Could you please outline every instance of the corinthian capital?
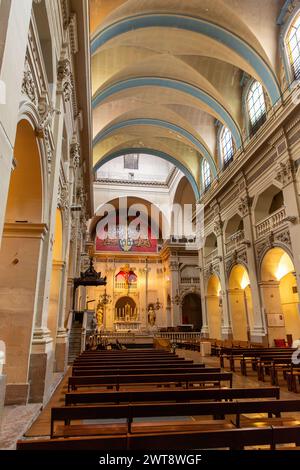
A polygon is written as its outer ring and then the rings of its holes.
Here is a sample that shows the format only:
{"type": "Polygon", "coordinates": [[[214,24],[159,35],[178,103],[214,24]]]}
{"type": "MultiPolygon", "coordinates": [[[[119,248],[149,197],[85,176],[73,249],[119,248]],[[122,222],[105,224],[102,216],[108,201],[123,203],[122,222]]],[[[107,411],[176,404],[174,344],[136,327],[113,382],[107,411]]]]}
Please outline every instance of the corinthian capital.
{"type": "Polygon", "coordinates": [[[288,161],[282,162],[277,166],[275,179],[280,182],[283,186],[285,186],[292,182],[294,178],[295,169],[294,162],[290,160],[286,160],[288,161]]]}

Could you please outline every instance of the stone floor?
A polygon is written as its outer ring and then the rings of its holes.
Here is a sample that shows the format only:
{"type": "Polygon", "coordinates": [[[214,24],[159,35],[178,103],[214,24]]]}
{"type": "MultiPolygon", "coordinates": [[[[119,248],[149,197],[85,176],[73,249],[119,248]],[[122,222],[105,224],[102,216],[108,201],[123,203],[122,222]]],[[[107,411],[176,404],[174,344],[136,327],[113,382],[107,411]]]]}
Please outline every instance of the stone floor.
{"type": "MultiPolygon", "coordinates": [[[[5,406],[2,421],[2,425],[0,431],[0,450],[15,450],[17,440],[21,438],[27,430],[38,417],[43,408],[42,402],[37,404],[29,404],[22,406],[15,405],[13,406],[5,406]]],[[[51,386],[52,394],[56,389],[62,378],[62,374],[55,373],[53,379],[53,381],[51,386]]]]}
{"type": "Polygon", "coordinates": [[[16,445],[17,440],[22,436],[27,429],[37,417],[42,409],[42,404],[29,404],[25,406],[7,406],[4,408],[4,412],[0,434],[0,450],[14,450],[16,445]]]}

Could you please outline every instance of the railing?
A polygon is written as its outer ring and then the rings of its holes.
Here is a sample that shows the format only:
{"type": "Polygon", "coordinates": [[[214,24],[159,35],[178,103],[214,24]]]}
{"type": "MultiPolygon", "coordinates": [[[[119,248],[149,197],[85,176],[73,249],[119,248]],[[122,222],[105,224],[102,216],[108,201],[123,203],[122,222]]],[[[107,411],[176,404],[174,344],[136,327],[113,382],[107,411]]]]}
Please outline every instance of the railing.
{"type": "Polygon", "coordinates": [[[217,248],[216,248],[207,255],[205,257],[205,265],[207,265],[213,262],[216,257],[218,256],[218,252],[217,248]]]}
{"type": "Polygon", "coordinates": [[[159,332],[155,334],[155,336],[160,338],[167,339],[174,342],[191,341],[198,341],[203,338],[201,332],[159,332]]]}
{"type": "Polygon", "coordinates": [[[261,221],[257,224],[256,225],[256,237],[259,238],[267,234],[272,230],[277,228],[284,224],[284,220],[286,217],[286,212],[284,207],[283,207],[278,210],[261,221]]]}
{"type": "Polygon", "coordinates": [[[228,237],[226,243],[226,253],[228,253],[233,250],[243,241],[245,237],[244,232],[243,230],[239,230],[228,237]]]}
{"type": "Polygon", "coordinates": [[[119,289],[122,290],[127,289],[132,291],[133,290],[137,289],[137,283],[131,283],[127,284],[126,282],[121,282],[119,281],[115,283],[115,289],[119,289]]]}
{"type": "Polygon", "coordinates": [[[199,284],[200,280],[200,278],[198,277],[182,277],[181,280],[181,284],[199,284]]]}

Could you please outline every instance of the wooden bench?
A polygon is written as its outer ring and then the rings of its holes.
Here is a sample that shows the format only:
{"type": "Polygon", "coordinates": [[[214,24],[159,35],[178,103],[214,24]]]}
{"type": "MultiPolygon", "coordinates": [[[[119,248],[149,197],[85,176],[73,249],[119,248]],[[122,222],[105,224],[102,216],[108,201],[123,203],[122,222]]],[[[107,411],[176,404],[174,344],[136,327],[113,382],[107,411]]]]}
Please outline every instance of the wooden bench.
{"type": "Polygon", "coordinates": [[[130,375],[115,375],[111,376],[107,375],[99,376],[83,376],[69,377],[68,382],[68,391],[75,390],[79,387],[95,387],[100,385],[105,386],[115,386],[118,391],[121,385],[125,385],[158,384],[168,384],[172,383],[179,384],[185,384],[187,389],[191,383],[203,384],[210,383],[220,386],[221,381],[228,381],[231,389],[232,387],[232,373],[227,372],[219,373],[210,373],[197,371],[197,373],[192,373],[188,374],[184,373],[178,374],[173,373],[171,374],[137,375],[132,374],[130,375]]]}
{"type": "Polygon", "coordinates": [[[291,363],[289,368],[286,372],[286,376],[287,380],[288,390],[293,392],[296,393],[298,392],[297,387],[297,377],[300,384],[300,364],[296,365],[292,363],[291,363]]]}
{"type": "Polygon", "coordinates": [[[218,401],[223,400],[244,399],[267,398],[280,398],[280,387],[267,387],[263,388],[244,388],[214,389],[166,390],[158,390],[144,391],[140,390],[130,391],[81,392],[72,392],[65,395],[65,406],[81,404],[112,403],[141,402],[155,402],[159,401],[163,402],[182,401],[195,401],[214,400],[218,401]]]}
{"type": "Polygon", "coordinates": [[[275,446],[274,432],[271,427],[256,429],[230,429],[222,430],[178,432],[155,434],[157,433],[142,433],[126,436],[108,436],[54,439],[26,440],[19,440],[17,443],[17,450],[95,450],[99,451],[124,450],[138,451],[152,449],[169,451],[170,449],[175,450],[185,450],[227,448],[234,450],[238,450],[242,449],[246,446],[251,446],[268,445],[270,448],[275,446]]]}
{"type": "MultiPolygon", "coordinates": [[[[65,425],[61,432],[64,437],[72,436],[73,431],[84,436],[86,432],[95,434],[105,432],[106,424],[92,425],[77,425],[72,431],[71,421],[82,420],[124,419],[127,423],[127,433],[138,432],[141,427],[139,423],[134,423],[134,419],[139,418],[194,416],[211,416],[219,420],[224,420],[225,415],[235,415],[235,426],[240,428],[243,423],[241,419],[241,415],[263,413],[268,415],[268,418],[255,418],[250,422],[253,426],[258,425],[274,423],[273,414],[276,418],[280,418],[282,425],[286,422],[295,422],[294,418],[281,418],[281,413],[286,412],[296,412],[300,411],[300,400],[274,400],[238,401],[233,401],[190,402],[178,403],[141,403],[114,405],[78,406],[66,406],[58,408],[52,408],[51,413],[51,426],[50,437],[55,437],[54,428],[55,421],[64,421],[65,425]]],[[[156,425],[152,422],[141,423],[144,430],[147,425],[149,433],[154,426],[159,433],[162,426],[161,421],[156,425]]],[[[188,426],[202,426],[201,422],[195,421],[188,426]]],[[[126,432],[124,425],[120,425],[121,427],[120,433],[126,432]]],[[[248,427],[250,420],[248,417],[245,423],[248,427]]],[[[175,425],[180,428],[181,424],[186,425],[182,422],[175,425]]],[[[274,424],[279,424],[279,420],[277,419],[274,424]]],[[[223,425],[229,422],[222,421],[223,425]]],[[[296,421],[299,425],[300,421],[296,421]]],[[[109,427],[107,431],[111,431],[109,427]]]]}
{"type": "Polygon", "coordinates": [[[205,368],[201,366],[194,365],[196,366],[184,367],[180,367],[172,368],[170,367],[161,369],[161,367],[148,369],[149,368],[126,368],[122,369],[118,368],[107,369],[97,368],[73,368],[72,373],[73,376],[86,376],[109,375],[128,375],[132,374],[137,375],[152,375],[165,373],[166,374],[174,374],[205,373],[214,373],[221,372],[220,368],[205,368]]]}

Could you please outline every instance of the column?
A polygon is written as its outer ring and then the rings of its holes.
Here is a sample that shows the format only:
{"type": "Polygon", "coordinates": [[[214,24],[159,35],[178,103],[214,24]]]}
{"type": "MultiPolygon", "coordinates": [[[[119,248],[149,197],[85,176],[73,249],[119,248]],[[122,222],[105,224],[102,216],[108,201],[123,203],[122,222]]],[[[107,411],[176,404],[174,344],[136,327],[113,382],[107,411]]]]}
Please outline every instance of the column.
{"type": "Polygon", "coordinates": [[[206,291],[204,271],[204,267],[203,248],[201,248],[198,253],[199,262],[200,288],[201,295],[202,313],[202,324],[201,333],[204,337],[208,338],[210,336],[208,320],[208,313],[206,299],[206,291]]]}
{"type": "Polygon", "coordinates": [[[253,325],[251,325],[250,336],[251,341],[259,343],[267,341],[267,330],[266,328],[264,310],[258,280],[258,274],[255,250],[255,239],[253,231],[254,224],[251,217],[250,200],[247,193],[240,197],[238,209],[243,218],[244,228],[244,244],[246,248],[247,262],[248,272],[252,297],[253,309],[253,325]]]}
{"type": "MultiPolygon", "coordinates": [[[[0,326],[1,339],[6,343],[7,358],[4,370],[7,375],[6,404],[26,404],[28,399],[30,379],[29,370],[29,363],[34,314],[36,307],[38,287],[38,281],[40,274],[41,253],[47,228],[46,224],[30,224],[10,223],[4,225],[3,242],[0,257],[0,326]]],[[[35,371],[36,375],[41,374],[38,366],[35,371]]]]}
{"type": "Polygon", "coordinates": [[[218,215],[214,222],[214,232],[217,238],[217,245],[219,262],[221,291],[220,293],[222,297],[222,324],[221,328],[222,334],[223,339],[232,339],[232,332],[230,311],[227,287],[227,283],[225,263],[224,259],[225,249],[224,239],[223,232],[223,222],[218,215]]]}
{"type": "Polygon", "coordinates": [[[55,346],[55,372],[64,372],[67,366],[68,350],[68,335],[65,322],[65,310],[67,294],[70,293],[70,289],[68,289],[68,271],[67,266],[65,262],[62,263],[61,278],[61,286],[59,298],[58,313],[58,321],[56,337],[55,346]]]}
{"type": "MultiPolygon", "coordinates": [[[[53,366],[55,353],[53,347],[53,339],[47,326],[50,292],[52,266],[53,246],[56,212],[58,200],[60,163],[62,151],[62,143],[64,116],[65,112],[63,95],[58,92],[55,107],[61,113],[55,115],[53,126],[53,136],[55,136],[55,151],[52,157],[51,170],[49,185],[50,190],[49,199],[49,211],[50,215],[49,224],[49,232],[45,241],[42,257],[42,266],[40,278],[39,294],[32,343],[32,350],[30,364],[30,378],[31,382],[30,399],[33,402],[42,402],[47,399],[53,377],[53,366]],[[37,373],[37,365],[39,368],[39,373],[37,373]]],[[[68,197],[67,191],[64,191],[64,197],[68,197]]]]}
{"type": "Polygon", "coordinates": [[[174,257],[170,257],[169,265],[171,286],[171,320],[172,326],[177,326],[182,323],[181,318],[181,304],[174,301],[177,295],[179,295],[179,265],[178,261],[174,257]]]}

